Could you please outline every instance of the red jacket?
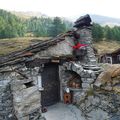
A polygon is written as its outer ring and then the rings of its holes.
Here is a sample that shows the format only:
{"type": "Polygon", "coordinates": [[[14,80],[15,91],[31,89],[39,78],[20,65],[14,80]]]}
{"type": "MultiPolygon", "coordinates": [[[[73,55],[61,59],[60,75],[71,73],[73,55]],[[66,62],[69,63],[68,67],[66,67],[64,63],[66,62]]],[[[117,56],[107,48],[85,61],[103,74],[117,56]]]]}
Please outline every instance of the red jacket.
{"type": "Polygon", "coordinates": [[[77,45],[73,46],[72,45],[73,49],[79,49],[81,47],[88,46],[86,44],[82,44],[78,43],[77,45]]]}

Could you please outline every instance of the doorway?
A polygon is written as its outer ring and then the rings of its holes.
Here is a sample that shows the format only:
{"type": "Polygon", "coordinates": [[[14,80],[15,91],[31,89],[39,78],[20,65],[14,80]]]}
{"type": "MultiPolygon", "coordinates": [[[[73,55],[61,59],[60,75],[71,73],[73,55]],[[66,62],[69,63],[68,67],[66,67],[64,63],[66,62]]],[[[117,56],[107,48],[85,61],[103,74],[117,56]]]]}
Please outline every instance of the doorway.
{"type": "Polygon", "coordinates": [[[41,97],[41,103],[43,107],[45,106],[49,106],[54,104],[60,101],[60,88],[59,73],[58,64],[48,63],[50,64],[45,64],[43,71],[41,74],[42,78],[42,85],[44,89],[41,95],[42,99],[41,97]]]}

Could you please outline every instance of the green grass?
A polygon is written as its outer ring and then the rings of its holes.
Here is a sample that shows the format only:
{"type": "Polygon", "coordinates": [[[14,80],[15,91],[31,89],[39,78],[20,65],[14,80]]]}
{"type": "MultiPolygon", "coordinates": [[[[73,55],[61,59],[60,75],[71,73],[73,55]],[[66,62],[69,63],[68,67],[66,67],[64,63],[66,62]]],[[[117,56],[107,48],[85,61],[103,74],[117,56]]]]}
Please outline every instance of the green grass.
{"type": "MultiPolygon", "coordinates": [[[[0,39],[0,55],[4,55],[12,52],[15,51],[23,49],[27,47],[31,44],[38,42],[41,40],[51,39],[47,37],[20,37],[22,38],[18,38],[4,39],[0,39]]],[[[120,42],[112,41],[108,42],[110,41],[102,41],[104,40],[101,41],[93,44],[93,46],[98,50],[98,54],[102,54],[107,52],[111,52],[119,48],[120,48],[120,42]]]]}
{"type": "Polygon", "coordinates": [[[20,38],[16,38],[4,39],[0,39],[0,55],[5,55],[12,52],[23,49],[34,43],[39,42],[39,41],[49,39],[48,37],[22,37],[20,38]]]}
{"type": "Polygon", "coordinates": [[[94,95],[94,91],[93,88],[89,88],[91,89],[87,90],[87,96],[93,96],[94,95]]]}
{"type": "Polygon", "coordinates": [[[93,46],[98,50],[98,54],[100,54],[112,52],[117,49],[120,48],[120,42],[114,41],[110,40],[112,41],[102,41],[104,40],[101,41],[93,44],[93,46]]]}

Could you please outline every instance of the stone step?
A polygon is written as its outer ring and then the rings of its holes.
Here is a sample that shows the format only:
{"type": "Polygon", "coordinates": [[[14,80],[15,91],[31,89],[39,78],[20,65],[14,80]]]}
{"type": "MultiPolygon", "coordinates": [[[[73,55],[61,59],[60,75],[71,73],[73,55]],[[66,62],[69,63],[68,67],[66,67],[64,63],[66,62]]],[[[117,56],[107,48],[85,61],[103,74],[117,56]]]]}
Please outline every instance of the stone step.
{"type": "Polygon", "coordinates": [[[94,56],[88,56],[87,59],[92,60],[96,60],[96,57],[94,56]]]}
{"type": "Polygon", "coordinates": [[[91,48],[87,48],[87,51],[95,51],[91,48]]]}
{"type": "Polygon", "coordinates": [[[91,55],[89,56],[88,57],[88,58],[92,58],[96,59],[96,57],[91,55]]]}
{"type": "Polygon", "coordinates": [[[87,51],[94,51],[93,48],[87,48],[87,51]]]}
{"type": "Polygon", "coordinates": [[[96,65],[96,61],[92,62],[89,62],[89,64],[96,65]]]}
{"type": "Polygon", "coordinates": [[[90,54],[95,52],[92,50],[87,50],[87,53],[91,53],[90,54]]]}
{"type": "Polygon", "coordinates": [[[100,70],[102,68],[95,66],[96,67],[86,66],[88,67],[84,67],[84,69],[89,69],[90,68],[92,70],[100,70]]]}
{"type": "Polygon", "coordinates": [[[87,46],[87,49],[93,49],[92,46],[91,44],[91,46],[87,46]]]}
{"type": "Polygon", "coordinates": [[[88,53],[92,52],[93,54],[94,52],[94,50],[87,50],[88,53]]]}
{"type": "Polygon", "coordinates": [[[94,52],[94,50],[92,49],[87,49],[87,52],[94,52]]]}
{"type": "Polygon", "coordinates": [[[97,62],[96,59],[90,58],[88,58],[88,62],[97,62]]]}
{"type": "Polygon", "coordinates": [[[95,60],[96,62],[96,57],[95,56],[91,56],[86,58],[89,60],[94,61],[95,60]]]}
{"type": "Polygon", "coordinates": [[[93,50],[92,46],[88,47],[87,46],[87,50],[93,50]]]}
{"type": "Polygon", "coordinates": [[[89,51],[91,52],[87,52],[87,55],[95,55],[93,51],[89,51]]]}
{"type": "Polygon", "coordinates": [[[94,63],[93,62],[97,63],[98,62],[94,59],[88,59],[89,64],[90,63],[94,63]]]}
{"type": "Polygon", "coordinates": [[[87,50],[88,53],[94,53],[94,51],[92,50],[87,50]]]}

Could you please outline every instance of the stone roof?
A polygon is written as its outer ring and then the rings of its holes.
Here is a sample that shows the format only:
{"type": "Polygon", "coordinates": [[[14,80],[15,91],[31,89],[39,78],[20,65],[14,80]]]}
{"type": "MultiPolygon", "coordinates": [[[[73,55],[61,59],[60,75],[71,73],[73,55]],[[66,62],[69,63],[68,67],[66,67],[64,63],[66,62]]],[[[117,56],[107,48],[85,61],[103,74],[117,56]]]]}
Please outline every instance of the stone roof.
{"type": "MultiPolygon", "coordinates": [[[[28,61],[29,59],[30,61],[31,56],[33,56],[37,53],[43,50],[45,50],[50,47],[58,44],[59,42],[64,41],[66,36],[74,37],[75,33],[76,30],[74,29],[72,30],[67,32],[63,34],[61,34],[55,37],[55,38],[40,42],[36,44],[30,46],[22,50],[14,52],[11,53],[0,57],[0,67],[6,66],[8,65],[12,65],[28,61]]],[[[87,15],[80,17],[75,23],[74,27],[78,28],[77,29],[81,27],[88,26],[90,26],[91,20],[90,16],[88,15],[87,15]]]]}
{"type": "Polygon", "coordinates": [[[73,34],[73,32],[71,31],[66,32],[65,34],[61,34],[52,39],[46,40],[33,45],[31,45],[28,47],[19,51],[13,52],[11,53],[0,57],[0,67],[7,65],[10,65],[18,63],[27,61],[29,57],[30,58],[32,55],[33,57],[36,53],[46,49],[49,47],[53,46],[58,44],[59,42],[64,41],[66,36],[72,36],[73,34]]]}
{"type": "Polygon", "coordinates": [[[101,54],[100,57],[107,55],[114,55],[118,53],[120,53],[120,48],[119,48],[114,51],[101,54]]]}

